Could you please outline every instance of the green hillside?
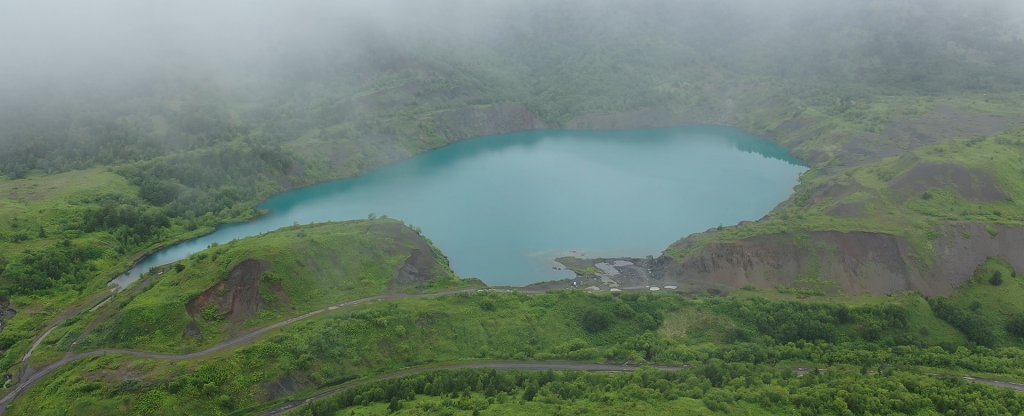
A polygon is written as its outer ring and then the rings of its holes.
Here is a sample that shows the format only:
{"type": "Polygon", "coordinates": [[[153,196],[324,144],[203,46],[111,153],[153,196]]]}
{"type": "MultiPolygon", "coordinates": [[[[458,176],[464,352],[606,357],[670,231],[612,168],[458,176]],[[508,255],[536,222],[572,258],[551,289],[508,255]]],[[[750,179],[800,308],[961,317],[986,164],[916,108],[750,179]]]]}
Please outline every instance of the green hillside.
{"type": "MultiPolygon", "coordinates": [[[[524,374],[493,392],[486,383],[436,389],[408,387],[422,396],[400,394],[405,409],[508,412],[565,408],[588,408],[590,401],[612,400],[601,387],[550,387],[536,391],[536,402],[521,399],[530,385],[591,379],[593,386],[622,383],[644,396],[623,409],[638,409],[666,401],[668,409],[762,413],[820,411],[836,404],[822,399],[851,382],[847,406],[881,412],[903,412],[906,401],[928,403],[931,410],[965,409],[967,397],[984,397],[986,405],[1012,412],[1024,403],[1018,395],[943,377],[966,374],[1005,380],[1024,380],[1017,362],[1024,354],[1024,337],[1015,323],[1024,313],[1024,280],[1001,262],[990,262],[957,296],[927,300],[918,295],[838,297],[776,291],[743,290],[726,297],[693,297],[670,293],[591,294],[569,291],[543,293],[504,292],[478,289],[440,296],[399,290],[404,296],[344,307],[282,328],[252,342],[202,358],[152,358],[128,356],[116,351],[74,363],[47,379],[15,404],[19,412],[56,415],[67,409],[93,414],[126,410],[150,414],[257,412],[272,402],[354,380],[366,380],[351,392],[312,408],[319,415],[324,407],[374,412],[382,396],[371,394],[374,377],[413,367],[506,360],[635,363],[679,366],[678,374],[644,373],[642,384],[629,376],[581,376],[569,372],[531,383],[537,375],[524,374]],[[795,377],[798,368],[823,368],[821,377],[795,377]],[[902,385],[879,402],[869,399],[872,389],[890,389],[902,385]],[[758,398],[766,394],[786,396],[786,400],[765,402],[758,398]],[[939,390],[949,401],[935,402],[939,390]]],[[[333,252],[366,246],[368,235],[380,244],[408,248],[397,235],[417,236],[396,222],[379,220],[291,228],[195,254],[182,272],[167,271],[150,289],[124,306],[78,350],[124,346],[136,351],[160,352],[192,345],[180,328],[188,318],[184,304],[218,279],[188,273],[189,269],[227,270],[240,259],[255,257],[272,264],[287,264],[319,239],[329,238],[333,252]],[[156,313],[167,310],[161,324],[144,325],[129,317],[156,313]],[[115,336],[130,323],[137,338],[115,336]]],[[[335,302],[388,291],[389,271],[359,292],[340,292],[328,300],[307,286],[353,282],[342,274],[322,281],[313,266],[287,292],[292,300],[307,296],[309,309],[272,308],[242,325],[254,326],[335,302]]],[[[214,318],[199,325],[212,340],[229,333],[229,324],[214,318]]],[[[437,291],[456,283],[448,272],[426,287],[437,291]]],[[[472,377],[488,375],[474,370],[472,377]]]]}
{"type": "MultiPolygon", "coordinates": [[[[0,49],[11,51],[0,67],[0,373],[8,375],[0,390],[11,414],[259,414],[327,392],[297,414],[1022,414],[1024,344],[1024,10],[1009,0],[811,1],[642,0],[631,2],[463,2],[451,7],[396,1],[393,8],[339,9],[204,5],[202,12],[122,7],[103,4],[19,17],[24,4],[0,5],[0,49]],[[331,180],[350,178],[467,138],[541,129],[616,130],[664,128],[700,124],[731,126],[775,141],[808,166],[790,198],[757,221],[727,224],[680,239],[648,262],[647,274],[635,287],[674,285],[678,291],[594,293],[527,288],[494,290],[453,273],[444,254],[400,218],[290,227],[217,246],[155,271],[124,291],[112,291],[107,283],[148,253],[260,215],[257,206],[272,195],[331,180]],[[470,363],[501,362],[664,365],[678,368],[617,374],[458,367],[470,363]],[[108,21],[141,12],[132,22],[108,21]]],[[[594,259],[575,259],[582,284],[595,275],[594,259]]]]}

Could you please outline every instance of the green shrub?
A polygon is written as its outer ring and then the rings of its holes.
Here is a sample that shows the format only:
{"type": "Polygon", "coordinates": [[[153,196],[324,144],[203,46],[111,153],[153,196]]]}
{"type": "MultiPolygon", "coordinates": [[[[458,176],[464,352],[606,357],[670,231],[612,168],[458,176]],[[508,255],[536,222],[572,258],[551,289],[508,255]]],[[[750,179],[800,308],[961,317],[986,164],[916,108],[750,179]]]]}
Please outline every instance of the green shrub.
{"type": "Polygon", "coordinates": [[[589,309],[582,315],[581,324],[582,326],[587,332],[594,333],[602,331],[609,327],[613,319],[613,317],[611,313],[602,309],[589,309]]]}
{"type": "Polygon", "coordinates": [[[1002,284],[1003,280],[1001,271],[996,270],[993,274],[989,279],[989,283],[994,286],[998,286],[1002,284]]]}
{"type": "Polygon", "coordinates": [[[1024,338],[1024,313],[1019,313],[1014,315],[1007,321],[1006,326],[1006,331],[1011,335],[1020,338],[1024,338]]]}
{"type": "Polygon", "coordinates": [[[201,313],[202,318],[207,321],[217,321],[222,319],[223,317],[219,309],[216,305],[212,304],[202,310],[201,313]]]}

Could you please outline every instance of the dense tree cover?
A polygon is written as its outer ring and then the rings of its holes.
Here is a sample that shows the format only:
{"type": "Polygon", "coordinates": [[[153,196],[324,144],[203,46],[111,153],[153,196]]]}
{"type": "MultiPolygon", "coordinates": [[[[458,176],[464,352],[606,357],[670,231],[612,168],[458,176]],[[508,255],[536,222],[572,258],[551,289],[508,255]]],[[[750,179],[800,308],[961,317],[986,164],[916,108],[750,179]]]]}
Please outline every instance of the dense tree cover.
{"type": "Polygon", "coordinates": [[[1010,317],[1006,325],[1006,329],[1007,333],[1018,338],[1024,339],[1024,313],[1017,313],[1010,317]]]}
{"type": "Polygon", "coordinates": [[[11,219],[15,232],[8,235],[16,242],[29,239],[49,241],[53,243],[7,252],[8,256],[0,262],[0,282],[4,295],[19,294],[40,294],[58,287],[75,291],[79,291],[90,285],[100,271],[97,262],[134,253],[165,238],[172,226],[172,220],[165,208],[154,207],[137,197],[119,193],[98,193],[71,198],[69,206],[55,218],[11,219]]]}
{"type": "Polygon", "coordinates": [[[92,206],[84,211],[82,221],[82,230],[86,232],[109,231],[120,245],[121,253],[149,242],[160,236],[161,231],[170,225],[170,221],[165,211],[145,204],[135,198],[131,198],[120,195],[99,195],[87,202],[92,206]]]}
{"type": "Polygon", "coordinates": [[[3,268],[4,284],[0,288],[6,295],[29,293],[48,289],[60,285],[67,285],[80,288],[91,277],[96,268],[90,261],[101,256],[102,250],[96,247],[85,244],[74,244],[65,239],[62,243],[38,251],[34,250],[27,251],[24,256],[17,260],[9,263],[3,268]]]}
{"type": "MultiPolygon", "coordinates": [[[[71,404],[102,401],[113,408],[164,408],[172,403],[189,403],[189,413],[230,412],[265,402],[267,392],[284,380],[308,388],[323,387],[412,366],[469,359],[567,360],[673,364],[695,366],[681,374],[700,378],[703,387],[695,397],[709,408],[728,413],[731,406],[749,402],[732,388],[760,379],[751,393],[779,385],[793,394],[768,413],[803,412],[803,408],[820,410],[812,399],[796,400],[797,391],[809,386],[791,386],[789,379],[806,380],[834,396],[849,383],[865,393],[877,390],[898,395],[888,404],[853,399],[846,405],[885,414],[907,411],[895,403],[913,398],[901,395],[914,386],[939,382],[930,376],[911,376],[936,371],[1000,374],[1024,378],[1024,349],[1013,347],[960,346],[913,332],[923,319],[945,325],[933,317],[911,313],[902,302],[844,306],[821,302],[798,302],[735,298],[688,299],[670,294],[593,295],[574,291],[537,295],[486,293],[463,294],[434,299],[407,299],[395,303],[368,305],[365,309],[297,324],[228,356],[191,363],[135,362],[114,357],[82,365],[75,370],[64,373],[26,399],[36,409],[67,409],[71,404]],[[89,378],[91,372],[107,368],[149,368],[154,365],[167,367],[144,379],[135,390],[89,378]],[[767,322],[804,314],[825,323],[807,332],[776,328],[767,322]],[[825,378],[792,377],[793,366],[826,367],[825,378]],[[686,335],[666,330],[677,319],[711,328],[692,327],[686,335]],[[605,329],[585,328],[586,315],[602,315],[610,321],[605,329]],[[718,341],[701,340],[700,330],[724,333],[718,341]],[[693,321],[694,316],[712,316],[715,321],[693,321]],[[80,391],[94,392],[83,399],[80,391]]],[[[987,387],[963,386],[965,397],[952,390],[945,412],[960,408],[959,401],[973,395],[991,395],[991,401],[1008,407],[1015,402],[987,387]]],[[[543,388],[517,390],[514,396],[546,397],[543,388]]],[[[448,394],[442,389],[417,394],[448,394]]],[[[470,391],[485,393],[487,385],[470,391]]],[[[925,403],[919,396],[908,403],[925,403]]],[[[937,400],[923,407],[941,406],[937,400]]],[[[391,396],[379,402],[390,405],[391,396]]],[[[955,389],[959,383],[945,381],[955,389]]]]}
{"type": "Polygon", "coordinates": [[[209,92],[217,89],[196,80],[154,80],[150,85],[103,85],[98,92],[85,88],[60,95],[44,87],[29,90],[17,96],[18,100],[0,100],[0,171],[11,177],[22,177],[34,169],[50,173],[84,168],[95,165],[107,165],[150,159],[170,152],[207,147],[232,139],[245,132],[232,118],[227,103],[209,92]]]}
{"type": "MultiPolygon", "coordinates": [[[[991,347],[996,343],[996,338],[993,325],[978,314],[968,308],[967,310],[956,305],[945,298],[935,298],[928,300],[936,316],[952,325],[962,332],[971,341],[981,345],[991,347]]],[[[980,305],[972,309],[977,310],[980,305]]]]}
{"type": "Polygon", "coordinates": [[[240,208],[235,206],[241,201],[250,202],[262,196],[294,186],[294,182],[305,183],[303,177],[289,178],[299,166],[295,158],[276,145],[250,141],[242,141],[199,151],[158,158],[149,162],[132,164],[118,170],[140,189],[140,197],[148,203],[165,208],[168,215],[189,219],[194,219],[210,213],[229,218],[238,215],[240,208]],[[233,213],[223,211],[235,208],[233,213]]]}
{"type": "MultiPolygon", "coordinates": [[[[757,298],[746,301],[726,300],[716,300],[711,302],[716,312],[750,324],[756,329],[757,333],[768,335],[777,342],[784,343],[798,340],[836,342],[846,338],[841,326],[855,326],[854,337],[877,342],[883,333],[897,334],[896,343],[909,343],[908,335],[900,333],[907,327],[908,313],[903,307],[893,304],[852,308],[841,304],[824,304],[797,302],[773,302],[757,298]]],[[[741,340],[749,337],[750,333],[740,331],[732,335],[734,339],[741,340]]]]}
{"type": "Polygon", "coordinates": [[[798,377],[791,369],[742,363],[728,363],[715,359],[678,372],[641,371],[633,374],[590,374],[571,372],[500,372],[493,370],[462,370],[442,371],[357,386],[302,409],[299,415],[322,416],[346,414],[375,403],[389,403],[388,410],[400,414],[489,414],[543,412],[573,413],[594,408],[611,408],[620,403],[649,403],[655,406],[644,414],[676,414],[672,404],[681,399],[695,399],[714,414],[731,414],[750,411],[767,414],[820,415],[826,414],[917,415],[921,414],[972,415],[1018,414],[1024,410],[1024,396],[968,383],[955,377],[938,378],[905,372],[888,370],[880,374],[862,374],[849,368],[836,367],[798,377]]]}

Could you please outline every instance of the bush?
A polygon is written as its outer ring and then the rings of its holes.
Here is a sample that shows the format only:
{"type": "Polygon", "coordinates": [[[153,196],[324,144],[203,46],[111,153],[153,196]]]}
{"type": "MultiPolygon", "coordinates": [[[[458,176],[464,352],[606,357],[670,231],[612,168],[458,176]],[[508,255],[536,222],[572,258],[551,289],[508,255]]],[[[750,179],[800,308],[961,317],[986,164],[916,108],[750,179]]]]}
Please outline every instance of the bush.
{"type": "Polygon", "coordinates": [[[588,333],[594,333],[602,331],[608,328],[613,320],[613,316],[610,312],[600,309],[590,309],[583,313],[581,321],[582,326],[588,333]]]}
{"type": "Polygon", "coordinates": [[[978,315],[969,313],[961,309],[945,298],[934,298],[928,301],[935,315],[936,316],[962,332],[971,342],[988,347],[994,346],[996,339],[992,325],[987,321],[978,315]]]}
{"type": "Polygon", "coordinates": [[[1006,328],[1007,333],[1013,336],[1020,338],[1024,338],[1024,313],[1020,313],[1013,316],[1007,321],[1006,328]]]}
{"type": "Polygon", "coordinates": [[[989,280],[989,283],[994,286],[998,286],[1002,284],[1003,280],[1001,271],[995,271],[989,280]]]}
{"type": "Polygon", "coordinates": [[[223,315],[217,306],[213,304],[209,305],[201,311],[201,315],[204,320],[209,322],[218,321],[223,319],[223,315]]]}

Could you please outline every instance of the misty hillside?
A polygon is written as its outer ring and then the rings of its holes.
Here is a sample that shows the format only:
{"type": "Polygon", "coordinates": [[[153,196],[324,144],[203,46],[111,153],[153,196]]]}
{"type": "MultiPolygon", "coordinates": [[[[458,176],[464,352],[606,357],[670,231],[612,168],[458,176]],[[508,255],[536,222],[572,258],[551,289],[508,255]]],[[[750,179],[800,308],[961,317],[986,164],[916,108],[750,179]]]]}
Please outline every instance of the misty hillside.
{"type": "Polygon", "coordinates": [[[1000,92],[1021,87],[1024,41],[1018,13],[1005,4],[919,1],[829,2],[789,0],[776,2],[645,1],[624,3],[454,2],[448,6],[411,5],[398,1],[337,5],[308,1],[291,8],[272,2],[240,8],[235,4],[206,5],[184,2],[164,9],[116,2],[99,5],[85,13],[74,13],[53,1],[25,6],[4,4],[4,49],[11,51],[1,70],[0,171],[15,178],[33,170],[56,172],[102,164],[149,160],[164,154],[222,146],[242,140],[270,147],[286,164],[304,164],[303,156],[277,146],[301,139],[348,144],[362,151],[364,142],[388,142],[383,152],[411,151],[462,138],[439,123],[436,114],[446,110],[520,104],[547,126],[562,126],[583,115],[659,107],[688,109],[696,122],[731,121],[756,95],[777,94],[794,101],[782,106],[905,94],[939,95],[966,92],[1000,92]]]}
{"type": "Polygon", "coordinates": [[[467,415],[604,414],[681,415],[1024,415],[1024,142],[1024,3],[1014,0],[342,0],[100,0],[0,0],[0,376],[0,415],[467,415]]]}

